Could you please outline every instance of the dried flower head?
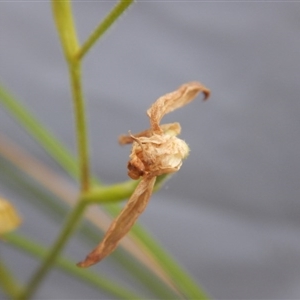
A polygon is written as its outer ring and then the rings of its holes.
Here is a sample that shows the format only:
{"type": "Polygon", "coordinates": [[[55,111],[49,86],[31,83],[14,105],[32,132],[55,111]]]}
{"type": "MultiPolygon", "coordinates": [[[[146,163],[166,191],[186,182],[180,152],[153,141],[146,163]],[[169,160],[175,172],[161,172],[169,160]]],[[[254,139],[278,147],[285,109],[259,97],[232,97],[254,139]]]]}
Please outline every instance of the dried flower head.
{"type": "Polygon", "coordinates": [[[128,175],[133,179],[141,179],[133,194],[119,215],[110,226],[102,241],[86,258],[83,262],[77,264],[81,267],[88,267],[98,262],[111,253],[116,247],[121,238],[126,235],[146,206],[152,193],[154,184],[157,176],[175,172],[179,170],[182,164],[182,160],[187,157],[189,150],[188,145],[182,140],[176,137],[180,132],[181,128],[179,123],[175,123],[160,125],[160,122],[164,115],[191,102],[201,91],[204,95],[204,100],[208,99],[210,92],[206,87],[197,82],[190,82],[181,86],[175,91],[167,94],[157,99],[155,103],[146,111],[150,119],[150,129],[144,131],[137,134],[121,136],[118,141],[123,145],[133,143],[133,145],[128,164],[128,175]]]}

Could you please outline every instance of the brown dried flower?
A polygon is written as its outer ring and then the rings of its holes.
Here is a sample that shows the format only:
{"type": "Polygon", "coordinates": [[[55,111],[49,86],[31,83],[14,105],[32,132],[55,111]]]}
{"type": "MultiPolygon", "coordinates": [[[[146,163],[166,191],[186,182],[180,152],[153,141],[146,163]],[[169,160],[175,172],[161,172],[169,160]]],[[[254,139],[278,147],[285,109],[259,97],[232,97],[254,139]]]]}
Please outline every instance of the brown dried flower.
{"type": "Polygon", "coordinates": [[[189,150],[188,145],[182,140],[176,137],[180,132],[181,128],[179,123],[175,123],[160,125],[160,122],[164,115],[191,102],[201,91],[204,95],[204,100],[208,99],[210,92],[206,87],[197,82],[190,82],[181,86],[175,91],[167,94],[157,99],[155,103],[146,111],[150,119],[150,129],[144,131],[137,134],[122,136],[119,139],[120,144],[126,144],[133,143],[133,145],[128,164],[128,175],[133,179],[141,179],[133,194],[119,215],[110,226],[102,241],[86,258],[83,262],[77,264],[81,267],[88,267],[98,262],[111,253],[116,247],[121,238],[125,236],[140,215],[144,210],[151,196],[154,184],[157,176],[178,171],[182,164],[182,160],[187,157],[189,150]]]}

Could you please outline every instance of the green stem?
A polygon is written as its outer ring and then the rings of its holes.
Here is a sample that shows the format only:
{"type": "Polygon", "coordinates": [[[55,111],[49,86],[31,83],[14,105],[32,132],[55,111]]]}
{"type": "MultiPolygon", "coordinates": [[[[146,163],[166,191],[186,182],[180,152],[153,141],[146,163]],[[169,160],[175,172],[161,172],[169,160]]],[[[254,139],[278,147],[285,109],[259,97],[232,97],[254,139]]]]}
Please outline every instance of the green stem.
{"type": "Polygon", "coordinates": [[[97,41],[110,27],[123,13],[134,1],[135,0],[121,0],[104,19],[96,28],[79,50],[77,57],[80,60],[84,57],[91,48],[97,41]]]}
{"type": "Polygon", "coordinates": [[[89,160],[88,141],[85,114],[84,98],[83,95],[81,73],[81,61],[76,57],[76,53],[78,53],[79,46],[72,10],[71,3],[69,0],[61,1],[52,0],[52,7],[53,15],[57,30],[65,56],[68,64],[74,108],[75,118],[76,134],[77,148],[79,159],[79,161],[81,192],[85,192],[89,190],[90,182],[89,160]]]}
{"type": "MultiPolygon", "coordinates": [[[[76,266],[75,262],[68,259],[62,257],[58,257],[56,261],[56,265],[64,271],[75,277],[79,278],[109,294],[113,295],[119,299],[138,299],[142,298],[130,291],[122,287],[118,284],[118,288],[116,288],[116,283],[109,280],[103,276],[99,276],[97,273],[90,270],[84,270],[84,271],[76,266]]],[[[34,241],[30,239],[26,238],[15,233],[5,234],[5,240],[15,247],[20,249],[35,257],[43,259],[47,256],[47,249],[41,246],[34,241]]],[[[1,274],[6,274],[2,273],[1,264],[0,260],[0,268],[1,274]]]]}
{"type": "Polygon", "coordinates": [[[82,90],[81,69],[80,62],[75,61],[71,61],[69,67],[70,78],[73,98],[75,116],[76,132],[77,137],[76,139],[79,158],[81,191],[86,193],[90,187],[90,176],[89,159],[88,142],[85,110],[83,94],[82,90]]]}
{"type": "Polygon", "coordinates": [[[81,196],[81,201],[84,201],[88,203],[99,203],[103,204],[105,203],[109,204],[119,202],[125,199],[129,198],[135,189],[138,183],[138,181],[129,180],[127,181],[107,186],[96,186],[89,191],[81,196]]]}
{"type": "Polygon", "coordinates": [[[17,294],[20,289],[20,287],[18,283],[16,281],[14,277],[9,270],[4,264],[2,260],[0,258],[0,275],[1,273],[0,280],[0,286],[5,293],[11,298],[9,299],[16,299],[17,294]]]}
{"type": "MultiPolygon", "coordinates": [[[[108,204],[119,202],[130,197],[134,191],[139,182],[138,180],[129,180],[120,183],[114,184],[107,186],[96,186],[86,193],[81,196],[81,201],[86,201],[91,203],[108,204]]],[[[157,191],[162,185],[170,175],[168,174],[159,176],[155,182],[154,191],[157,191]]]]}
{"type": "Polygon", "coordinates": [[[56,25],[58,34],[61,42],[65,57],[69,64],[75,57],[75,53],[78,53],[79,45],[74,22],[73,17],[72,9],[70,0],[66,0],[62,1],[52,0],[52,9],[55,25],[56,25]]]}
{"type": "Polygon", "coordinates": [[[36,289],[44,278],[46,274],[57,258],[68,240],[70,236],[75,230],[80,219],[84,211],[86,205],[82,202],[78,202],[78,203],[72,210],[56,241],[52,247],[40,266],[33,275],[27,286],[25,290],[19,297],[19,299],[28,299],[32,296],[36,289]]]}

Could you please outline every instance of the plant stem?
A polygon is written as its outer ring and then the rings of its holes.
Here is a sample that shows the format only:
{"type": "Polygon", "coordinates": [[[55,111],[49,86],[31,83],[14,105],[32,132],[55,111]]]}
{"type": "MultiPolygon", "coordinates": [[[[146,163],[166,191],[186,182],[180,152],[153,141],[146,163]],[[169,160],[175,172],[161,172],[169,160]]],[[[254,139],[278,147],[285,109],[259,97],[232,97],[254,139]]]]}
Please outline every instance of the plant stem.
{"type": "Polygon", "coordinates": [[[40,266],[33,275],[26,288],[19,296],[18,299],[22,300],[23,299],[29,299],[33,294],[40,283],[44,278],[46,274],[55,261],[61,251],[65,245],[68,240],[70,236],[75,230],[77,227],[76,225],[78,224],[86,206],[84,202],[79,202],[72,210],[54,245],[53,245],[40,266]]]}
{"type": "Polygon", "coordinates": [[[86,202],[90,204],[93,203],[109,204],[119,202],[128,198],[129,198],[134,191],[139,181],[128,180],[120,183],[114,184],[107,186],[96,186],[89,191],[89,192],[84,194],[81,196],[81,200],[86,202]]]}
{"type": "Polygon", "coordinates": [[[135,0],[121,0],[104,19],[96,28],[94,31],[83,44],[78,53],[77,57],[80,61],[87,53],[95,43],[110,27],[123,13],[134,1],[135,0]]]}
{"type": "Polygon", "coordinates": [[[81,69],[81,61],[76,57],[79,47],[71,5],[70,0],[60,1],[52,0],[52,8],[54,20],[57,28],[58,33],[65,56],[66,60],[68,64],[74,108],[76,133],[77,148],[79,159],[79,161],[81,192],[85,192],[88,191],[90,182],[88,141],[85,114],[84,100],[82,88],[81,69]]]}
{"type": "Polygon", "coordinates": [[[70,0],[66,0],[62,1],[52,0],[52,10],[54,19],[57,29],[58,34],[61,42],[65,57],[68,63],[75,58],[75,53],[77,53],[79,46],[75,25],[73,18],[72,8],[70,0]]]}
{"type": "Polygon", "coordinates": [[[69,70],[70,76],[73,99],[75,117],[76,131],[76,137],[79,160],[80,178],[81,188],[81,192],[88,192],[90,185],[90,176],[89,159],[88,142],[85,110],[83,94],[82,90],[81,69],[80,62],[74,61],[70,62],[69,66],[69,70]]]}
{"type": "MultiPolygon", "coordinates": [[[[79,278],[109,294],[113,295],[119,299],[139,299],[140,297],[134,293],[122,287],[118,283],[118,288],[116,288],[116,284],[105,277],[104,276],[100,276],[96,273],[90,270],[85,270],[84,272],[76,266],[75,262],[68,259],[62,257],[58,257],[56,263],[58,267],[75,277],[79,278]]],[[[47,249],[39,244],[32,240],[19,235],[15,233],[10,233],[5,235],[5,240],[11,245],[21,250],[25,251],[29,254],[35,257],[38,257],[42,259],[46,257],[47,253],[47,249]]],[[[1,274],[5,274],[4,272],[2,273],[1,264],[0,260],[0,268],[1,274]]]]}
{"type": "MultiPolygon", "coordinates": [[[[109,204],[119,202],[125,199],[129,198],[134,191],[140,180],[129,180],[115,184],[107,186],[99,186],[95,185],[91,190],[81,196],[81,201],[86,201],[90,203],[109,204]]],[[[165,181],[170,175],[165,173],[164,175],[158,176],[154,186],[154,191],[157,191],[162,185],[165,181]]]]}

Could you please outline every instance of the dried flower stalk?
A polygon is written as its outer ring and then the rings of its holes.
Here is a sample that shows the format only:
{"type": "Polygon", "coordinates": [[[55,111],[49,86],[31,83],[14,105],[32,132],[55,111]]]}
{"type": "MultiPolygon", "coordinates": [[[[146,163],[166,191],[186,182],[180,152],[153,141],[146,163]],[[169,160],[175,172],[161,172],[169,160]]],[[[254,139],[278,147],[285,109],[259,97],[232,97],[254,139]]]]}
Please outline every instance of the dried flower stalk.
{"type": "Polygon", "coordinates": [[[141,179],[133,194],[119,215],[110,226],[101,243],[88,255],[84,261],[78,263],[78,267],[88,267],[98,262],[111,253],[116,247],[121,238],[125,236],[140,215],[146,207],[152,193],[154,184],[157,176],[178,171],[182,164],[182,160],[187,157],[189,150],[188,145],[182,140],[176,137],[180,132],[181,128],[179,123],[175,123],[160,125],[160,122],[164,115],[191,102],[201,91],[204,95],[204,100],[208,99],[210,92],[206,87],[197,82],[190,82],[181,86],[175,91],[167,94],[157,99],[155,103],[146,111],[150,119],[150,129],[144,131],[137,134],[122,136],[119,139],[120,144],[126,144],[133,143],[133,145],[128,164],[128,175],[133,179],[141,179]]]}

